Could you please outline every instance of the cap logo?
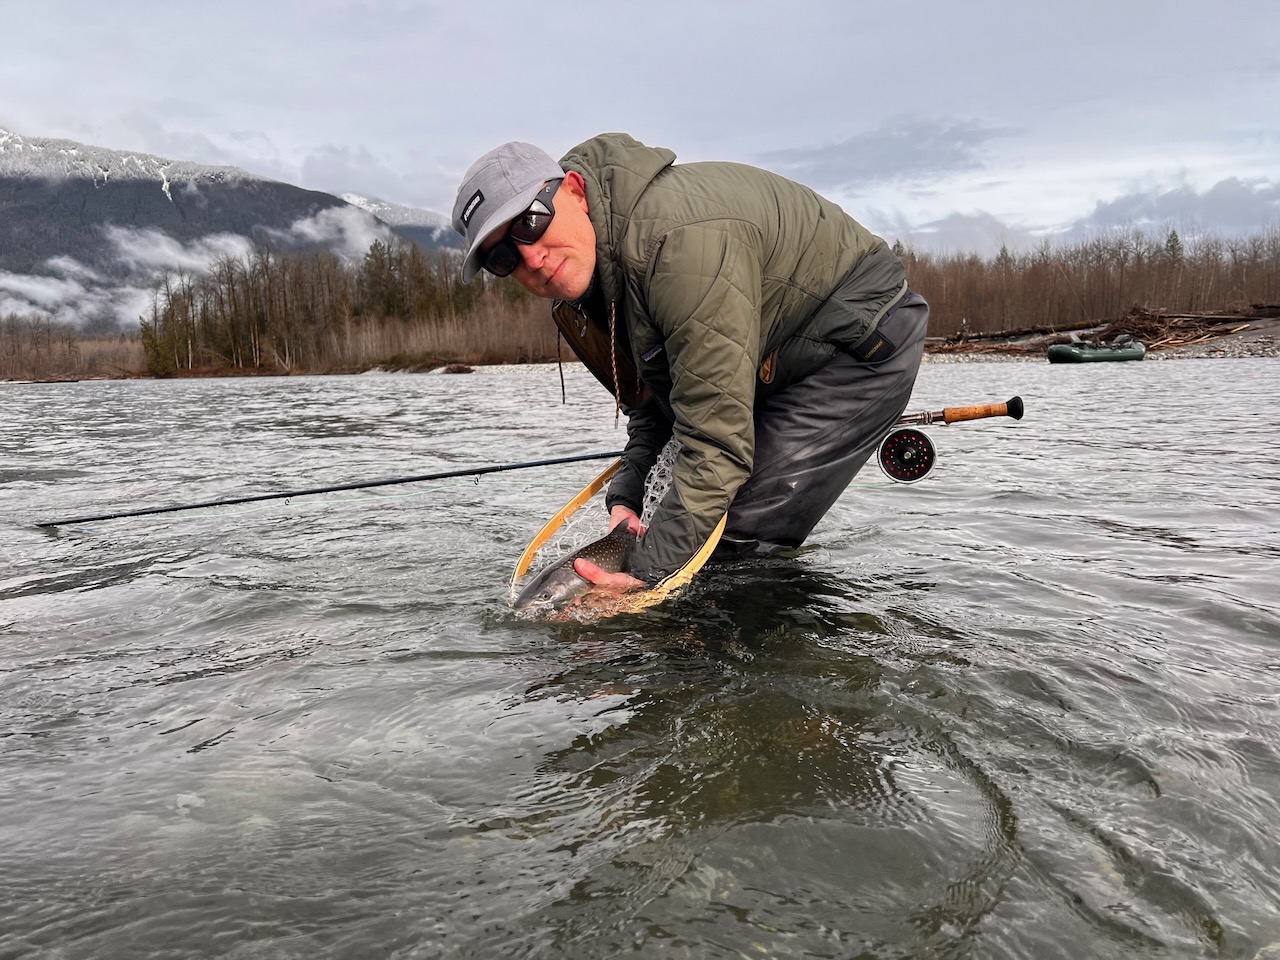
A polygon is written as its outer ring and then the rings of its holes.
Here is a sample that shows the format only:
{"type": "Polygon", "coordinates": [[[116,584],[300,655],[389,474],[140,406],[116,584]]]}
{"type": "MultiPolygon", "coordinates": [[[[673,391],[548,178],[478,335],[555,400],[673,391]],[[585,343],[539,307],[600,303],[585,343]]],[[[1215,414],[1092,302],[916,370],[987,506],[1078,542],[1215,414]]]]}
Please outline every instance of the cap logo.
{"type": "Polygon", "coordinates": [[[484,200],[484,194],[478,189],[467,203],[462,212],[460,218],[464,226],[468,228],[475,211],[484,200]]]}

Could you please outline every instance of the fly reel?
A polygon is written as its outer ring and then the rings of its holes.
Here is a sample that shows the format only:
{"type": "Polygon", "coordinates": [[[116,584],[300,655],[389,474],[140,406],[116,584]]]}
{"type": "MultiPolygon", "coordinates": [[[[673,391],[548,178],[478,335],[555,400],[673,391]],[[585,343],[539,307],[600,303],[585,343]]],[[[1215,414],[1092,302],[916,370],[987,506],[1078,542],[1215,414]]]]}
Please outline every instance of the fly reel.
{"type": "Polygon", "coordinates": [[[913,483],[922,479],[930,473],[936,462],[936,449],[929,437],[920,430],[912,428],[898,428],[886,436],[879,446],[877,458],[882,472],[893,481],[904,483],[913,483]]]}

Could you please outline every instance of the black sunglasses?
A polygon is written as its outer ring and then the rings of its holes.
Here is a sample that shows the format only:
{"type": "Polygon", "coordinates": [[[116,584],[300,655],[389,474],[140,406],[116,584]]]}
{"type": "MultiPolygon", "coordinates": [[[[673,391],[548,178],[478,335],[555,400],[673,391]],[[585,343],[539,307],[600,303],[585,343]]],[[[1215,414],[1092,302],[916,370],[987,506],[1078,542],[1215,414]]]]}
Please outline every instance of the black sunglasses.
{"type": "Polygon", "coordinates": [[[529,245],[537,242],[547,230],[555,214],[552,198],[563,180],[557,179],[549,182],[537,195],[527,209],[513,220],[504,237],[484,254],[482,265],[485,270],[498,277],[507,277],[520,265],[521,258],[515,244],[519,243],[529,245]]]}

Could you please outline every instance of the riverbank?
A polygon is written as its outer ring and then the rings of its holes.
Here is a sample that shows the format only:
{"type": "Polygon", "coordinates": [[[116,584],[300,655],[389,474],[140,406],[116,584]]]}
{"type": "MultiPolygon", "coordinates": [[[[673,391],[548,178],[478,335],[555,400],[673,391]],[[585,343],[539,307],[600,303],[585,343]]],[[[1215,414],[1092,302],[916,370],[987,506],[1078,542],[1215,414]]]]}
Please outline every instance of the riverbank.
{"type": "MultiPolygon", "coordinates": [[[[1280,358],[1280,318],[1260,318],[1226,328],[1220,333],[1211,333],[1193,343],[1149,346],[1145,360],[1248,358],[1280,358]]],[[[927,342],[923,362],[927,364],[943,364],[977,362],[1046,362],[1046,350],[1051,337],[1012,337],[1006,340],[985,339],[959,343],[939,340],[927,342]]],[[[542,363],[480,365],[449,364],[412,372],[454,374],[491,369],[504,370],[536,369],[554,361],[542,363]]],[[[0,379],[0,383],[59,383],[93,379],[153,379],[146,372],[118,376],[72,377],[33,379],[0,379]]],[[[182,378],[233,376],[283,376],[300,375],[284,372],[248,371],[224,372],[202,370],[182,374],[182,378]]],[[[366,370],[323,371],[324,374],[373,374],[397,371],[376,367],[366,370]]],[[[1085,339],[1095,336],[1097,331],[1084,330],[1079,333],[1085,339]]]]}
{"type": "MultiPolygon", "coordinates": [[[[1280,318],[1259,318],[1207,333],[1192,343],[1149,346],[1144,360],[1202,359],[1280,357],[1280,318]]],[[[1041,336],[1037,337],[1013,337],[1006,340],[975,340],[967,343],[937,342],[926,345],[924,363],[997,362],[1046,362],[1047,347],[1054,337],[1041,336]]],[[[1078,332],[1083,339],[1091,339],[1099,329],[1078,332]]]]}

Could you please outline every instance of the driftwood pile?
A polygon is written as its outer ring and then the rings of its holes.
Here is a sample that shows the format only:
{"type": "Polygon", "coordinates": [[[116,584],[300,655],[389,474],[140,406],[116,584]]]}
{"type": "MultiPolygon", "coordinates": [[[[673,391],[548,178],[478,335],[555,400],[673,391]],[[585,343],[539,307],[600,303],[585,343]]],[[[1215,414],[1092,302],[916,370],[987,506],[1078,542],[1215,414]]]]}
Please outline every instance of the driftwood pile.
{"type": "Polygon", "coordinates": [[[1123,333],[1143,342],[1149,350],[1186,346],[1201,343],[1248,329],[1253,316],[1212,314],[1162,314],[1135,307],[1124,317],[1106,322],[1094,337],[1101,342],[1109,342],[1123,333]]]}
{"type": "Polygon", "coordinates": [[[1135,307],[1122,317],[1079,326],[1073,332],[1059,327],[1032,327],[997,332],[957,334],[940,340],[929,340],[929,349],[934,352],[1025,354],[1042,353],[1051,345],[1079,340],[1105,344],[1124,334],[1145,344],[1149,351],[1199,344],[1248,329],[1251,321],[1264,318],[1280,318],[1280,305],[1256,304],[1246,311],[1230,314],[1205,314],[1201,313],[1171,314],[1135,307]]]}

